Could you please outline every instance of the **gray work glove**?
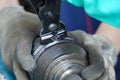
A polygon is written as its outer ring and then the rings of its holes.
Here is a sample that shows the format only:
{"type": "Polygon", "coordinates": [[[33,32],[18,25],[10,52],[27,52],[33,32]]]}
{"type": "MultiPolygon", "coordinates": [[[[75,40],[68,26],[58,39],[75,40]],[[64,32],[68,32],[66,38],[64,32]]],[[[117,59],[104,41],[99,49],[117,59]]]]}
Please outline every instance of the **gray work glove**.
{"type": "Polygon", "coordinates": [[[115,80],[115,77],[114,66],[116,62],[117,58],[114,46],[111,43],[107,38],[101,35],[91,35],[79,30],[75,31],[73,31],[69,33],[69,36],[76,40],[77,43],[78,41],[78,45],[79,44],[84,47],[84,48],[87,52],[87,58],[86,58],[88,62],[87,68],[86,66],[81,72],[81,74],[80,74],[83,79],[84,80],[115,80]]]}
{"type": "Polygon", "coordinates": [[[0,11],[0,51],[2,55],[2,58],[4,62],[9,69],[10,70],[15,74],[17,80],[29,80],[27,76],[27,75],[26,71],[30,71],[29,72],[34,70],[36,66],[36,64],[31,54],[31,50],[33,41],[34,38],[39,35],[40,27],[41,24],[38,18],[39,17],[35,15],[24,11],[23,8],[18,6],[19,7],[9,7],[5,8],[0,11]]]}

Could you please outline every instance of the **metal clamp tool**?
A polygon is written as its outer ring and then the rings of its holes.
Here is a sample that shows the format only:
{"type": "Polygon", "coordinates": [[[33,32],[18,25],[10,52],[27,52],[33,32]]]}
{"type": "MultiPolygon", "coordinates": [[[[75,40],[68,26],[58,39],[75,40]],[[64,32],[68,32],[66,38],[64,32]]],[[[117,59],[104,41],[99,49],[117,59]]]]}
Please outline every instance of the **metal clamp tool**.
{"type": "Polygon", "coordinates": [[[31,2],[39,17],[42,22],[42,26],[43,28],[40,34],[41,39],[41,43],[43,44],[47,44],[54,41],[55,40],[60,40],[61,38],[61,40],[65,38],[66,36],[67,38],[66,29],[65,31],[65,26],[59,21],[60,11],[61,0],[30,0],[30,2],[31,2]]]}

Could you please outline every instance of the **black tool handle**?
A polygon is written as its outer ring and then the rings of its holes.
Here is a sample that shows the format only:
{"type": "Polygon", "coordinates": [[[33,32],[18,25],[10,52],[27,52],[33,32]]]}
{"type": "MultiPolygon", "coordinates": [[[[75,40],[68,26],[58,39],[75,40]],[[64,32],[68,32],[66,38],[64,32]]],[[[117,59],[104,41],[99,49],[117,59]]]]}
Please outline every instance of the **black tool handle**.
{"type": "Polygon", "coordinates": [[[37,13],[39,17],[42,22],[43,29],[42,34],[45,34],[51,32],[49,29],[50,24],[56,24],[58,28],[59,26],[59,22],[60,10],[61,0],[29,0],[33,6],[36,11],[36,13],[37,13]]]}

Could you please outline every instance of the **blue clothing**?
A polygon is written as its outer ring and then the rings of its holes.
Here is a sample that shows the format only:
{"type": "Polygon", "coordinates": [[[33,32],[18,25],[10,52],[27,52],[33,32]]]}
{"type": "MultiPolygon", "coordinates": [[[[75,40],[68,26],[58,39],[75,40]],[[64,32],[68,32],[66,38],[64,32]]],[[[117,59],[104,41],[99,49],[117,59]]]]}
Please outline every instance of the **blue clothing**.
{"type": "Polygon", "coordinates": [[[62,2],[61,9],[61,16],[60,17],[61,21],[63,21],[65,25],[67,30],[69,31],[79,29],[83,30],[89,33],[94,33],[96,30],[100,22],[101,21],[98,21],[94,19],[89,17],[85,12],[83,8],[77,7],[74,6],[66,2],[62,2]]]}
{"type": "MultiPolygon", "coordinates": [[[[61,7],[62,7],[61,10],[61,21],[65,23],[66,27],[67,30],[70,31],[78,29],[83,30],[89,33],[94,33],[98,27],[98,26],[100,22],[101,21],[94,20],[96,19],[90,18],[90,17],[86,15],[85,10],[84,12],[83,8],[76,7],[66,2],[62,2],[61,7]]],[[[120,54],[118,57],[118,61],[116,67],[115,65],[116,76],[116,80],[120,80],[120,54]]]]}
{"type": "MultiPolygon", "coordinates": [[[[0,54],[0,75],[5,77],[6,79],[7,80],[15,80],[15,78],[13,74],[9,71],[7,69],[3,63],[1,56],[0,54]]],[[[0,78],[0,80],[1,80],[1,79],[0,78]]]]}
{"type": "Polygon", "coordinates": [[[86,13],[98,20],[101,20],[99,21],[104,22],[108,24],[112,25],[112,26],[120,29],[120,9],[119,0],[103,0],[105,1],[101,0],[63,0],[66,1],[78,7],[83,7],[85,9],[86,13]]]}

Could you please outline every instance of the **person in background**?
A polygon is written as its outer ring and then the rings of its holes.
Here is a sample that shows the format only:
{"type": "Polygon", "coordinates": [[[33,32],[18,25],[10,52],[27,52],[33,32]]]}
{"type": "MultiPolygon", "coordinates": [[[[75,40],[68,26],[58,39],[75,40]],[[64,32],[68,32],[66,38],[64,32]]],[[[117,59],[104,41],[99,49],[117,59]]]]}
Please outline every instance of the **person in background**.
{"type": "MultiPolygon", "coordinates": [[[[91,35],[85,32],[93,33],[92,32],[92,28],[91,30],[92,24],[90,21],[91,19],[85,14],[83,15],[77,14],[76,18],[73,12],[77,10],[77,9],[82,11],[79,12],[84,13],[84,10],[78,8],[76,9],[70,4],[69,3],[76,5],[76,3],[69,1],[62,3],[61,14],[61,20],[65,23],[67,31],[68,30],[73,32],[68,33],[70,37],[74,38],[77,42],[84,46],[88,53],[89,57],[88,63],[89,61],[90,63],[86,68],[82,70],[81,75],[83,79],[90,80],[94,80],[98,79],[103,80],[115,80],[115,76],[113,66],[115,65],[116,61],[116,54],[117,56],[120,50],[120,46],[119,44],[120,38],[119,33],[120,35],[120,30],[116,28],[115,29],[116,25],[119,29],[119,24],[116,23],[118,22],[117,19],[118,15],[111,14],[116,18],[116,22],[114,20],[114,22],[106,23],[99,18],[100,17],[94,17],[102,22],[99,26],[99,27],[95,33],[91,35]],[[73,8],[73,10],[71,13],[66,13],[63,11],[68,11],[64,9],[70,9],[68,8],[73,8]],[[75,22],[79,21],[79,18],[85,21],[83,25],[82,21],[81,24],[78,24],[75,22]],[[82,31],[84,29],[88,30],[86,32],[82,31]],[[74,18],[70,19],[69,18],[74,16],[74,18]],[[82,17],[85,16],[86,22],[83,18],[85,17],[82,17]],[[71,30],[76,30],[78,31],[73,31],[71,30]],[[79,17],[77,16],[79,15],[81,16],[79,17]],[[114,25],[110,25],[113,24],[114,23],[114,25]],[[76,29],[81,29],[79,30],[76,29]],[[98,62],[101,61],[100,63],[98,62]]],[[[1,1],[0,2],[0,29],[0,38],[1,36],[0,42],[1,60],[2,60],[1,64],[5,63],[5,67],[7,67],[4,71],[0,71],[1,74],[7,78],[7,80],[14,80],[15,78],[18,80],[29,80],[27,73],[28,72],[30,72],[34,70],[36,66],[36,64],[34,60],[31,55],[31,49],[32,43],[34,38],[39,35],[39,32],[41,23],[36,15],[25,11],[19,4],[18,0],[3,0],[1,1]],[[6,69],[14,74],[16,76],[14,77],[10,77],[13,76],[8,73],[7,75],[11,75],[9,77],[3,74],[5,73],[2,72],[7,71],[6,69]]],[[[99,14],[99,15],[104,16],[105,19],[108,19],[103,14],[99,14]]],[[[95,14],[90,13],[93,18],[95,14]]],[[[100,22],[96,21],[95,22],[99,24],[99,23],[100,22]]],[[[92,10],[87,10],[90,11],[92,10]]]]}

